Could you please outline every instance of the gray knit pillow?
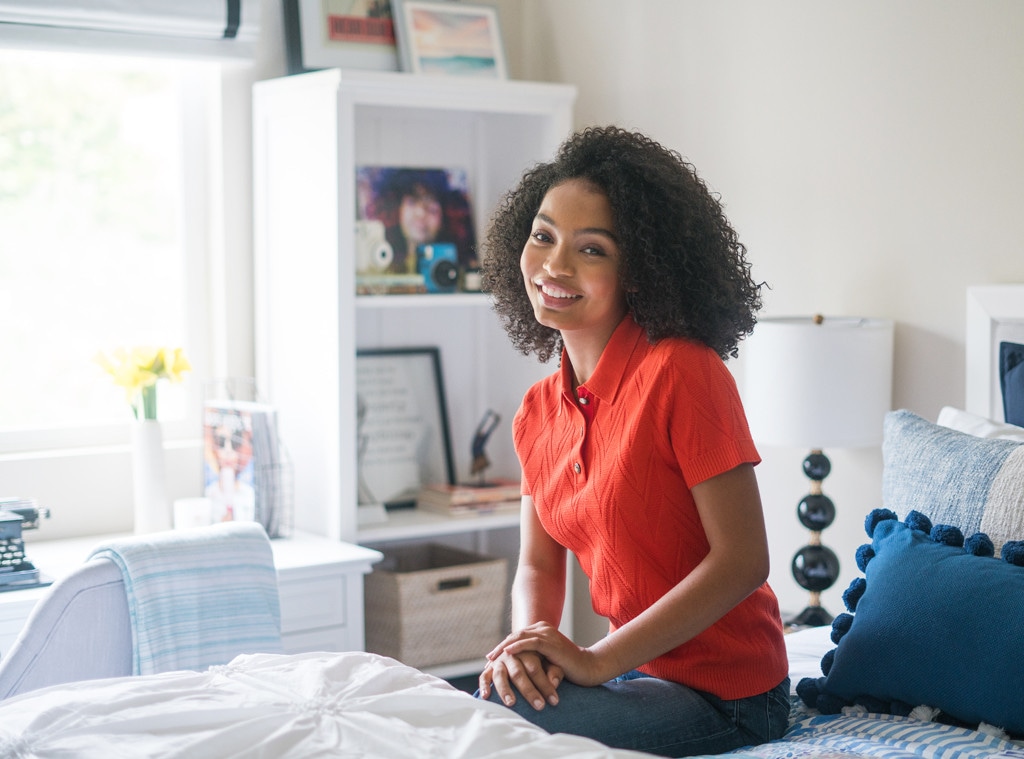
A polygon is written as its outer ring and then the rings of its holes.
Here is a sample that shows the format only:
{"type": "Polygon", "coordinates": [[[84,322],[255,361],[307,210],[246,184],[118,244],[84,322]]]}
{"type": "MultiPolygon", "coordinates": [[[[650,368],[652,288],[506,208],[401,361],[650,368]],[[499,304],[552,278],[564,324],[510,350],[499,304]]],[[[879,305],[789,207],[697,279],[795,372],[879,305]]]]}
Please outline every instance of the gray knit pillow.
{"type": "Polygon", "coordinates": [[[936,425],[906,410],[887,413],[884,426],[883,506],[904,515],[913,509],[929,515],[933,523],[957,526],[965,536],[984,531],[993,541],[997,557],[1003,543],[1009,540],[1024,540],[1024,443],[1000,439],[985,439],[936,425]]]}

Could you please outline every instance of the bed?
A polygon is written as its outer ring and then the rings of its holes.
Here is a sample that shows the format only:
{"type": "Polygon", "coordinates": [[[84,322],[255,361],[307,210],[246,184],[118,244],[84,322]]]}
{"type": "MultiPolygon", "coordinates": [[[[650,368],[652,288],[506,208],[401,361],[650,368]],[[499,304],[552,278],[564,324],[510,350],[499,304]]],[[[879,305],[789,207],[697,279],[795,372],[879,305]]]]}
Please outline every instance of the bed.
{"type": "MultiPolygon", "coordinates": [[[[882,505],[866,513],[864,543],[853,558],[862,573],[843,596],[847,607],[833,627],[807,629],[786,636],[792,684],[791,726],[782,740],[733,752],[740,759],[850,758],[1024,759],[1024,504],[1024,428],[964,410],[945,408],[934,423],[903,409],[885,417],[882,505]]],[[[275,757],[479,757],[582,758],[642,756],[577,737],[546,734],[499,705],[483,702],[435,677],[372,653],[248,654],[202,672],[186,671],[89,681],[40,689],[0,702],[0,757],[275,757]]]]}
{"type": "MultiPolygon", "coordinates": [[[[352,653],[251,654],[201,672],[187,671],[89,681],[40,689],[0,702],[0,757],[326,757],[636,757],[575,736],[546,734],[499,705],[482,702],[434,677],[379,655],[352,653]]],[[[1002,726],[1024,724],[1021,605],[1024,600],[1024,568],[992,556],[976,555],[934,540],[921,529],[886,565],[886,547],[875,534],[876,555],[866,564],[864,584],[848,629],[836,645],[833,628],[814,628],[786,635],[794,693],[791,727],[783,740],[734,752],[735,758],[860,757],[959,759],[1024,757],[1024,742],[1014,742],[1002,726]],[[945,577],[933,552],[951,552],[955,561],[952,578],[945,577]],[[862,678],[846,704],[839,671],[862,678]],[[965,588],[948,594],[949,583],[960,581],[965,588]],[[821,664],[830,656],[833,662],[827,678],[821,664]],[[910,691],[892,691],[889,686],[909,683],[910,691]],[[822,691],[806,699],[807,683],[822,691]],[[964,717],[949,724],[948,713],[964,717]]],[[[953,409],[944,409],[939,425],[902,410],[889,414],[885,426],[883,499],[897,514],[876,522],[875,533],[908,534],[911,514],[930,510],[935,525],[957,525],[963,535],[972,536],[983,527],[1001,547],[1024,539],[1024,430],[953,409]]]]}
{"type": "MultiPolygon", "coordinates": [[[[425,757],[557,759],[588,759],[638,757],[642,754],[607,748],[591,740],[565,735],[549,735],[498,705],[480,701],[439,679],[381,656],[355,653],[245,654],[224,665],[201,672],[183,671],[81,682],[29,692],[0,703],[0,757],[20,759],[58,757],[177,757],[193,759],[236,757],[310,758],[317,757],[425,757]]],[[[735,752],[729,756],[748,759],[885,757],[891,759],[927,756],[941,759],[1024,758],[1024,747],[987,733],[919,719],[876,714],[817,715],[796,704],[793,725],[784,740],[735,752]]],[[[787,635],[794,676],[815,676],[821,652],[830,646],[827,627],[787,635]]]]}

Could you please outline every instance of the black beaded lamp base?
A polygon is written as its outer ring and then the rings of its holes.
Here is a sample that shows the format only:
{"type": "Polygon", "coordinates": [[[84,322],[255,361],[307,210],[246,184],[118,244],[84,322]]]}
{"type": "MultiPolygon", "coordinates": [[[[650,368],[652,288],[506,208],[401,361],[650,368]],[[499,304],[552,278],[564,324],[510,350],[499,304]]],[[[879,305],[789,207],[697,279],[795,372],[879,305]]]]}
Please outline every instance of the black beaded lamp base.
{"type": "Polygon", "coordinates": [[[808,605],[802,612],[794,617],[785,621],[785,626],[794,628],[801,627],[817,627],[830,625],[834,618],[825,608],[819,605],[808,605]]]}
{"type": "Polygon", "coordinates": [[[814,450],[803,460],[803,470],[811,483],[811,492],[800,501],[797,508],[798,517],[802,525],[811,531],[809,542],[794,555],[791,568],[794,578],[801,587],[810,592],[810,601],[808,606],[794,618],[786,621],[787,626],[822,626],[831,624],[833,616],[820,605],[820,593],[833,585],[838,578],[840,569],[838,557],[831,549],[821,544],[821,532],[833,523],[836,513],[833,501],[822,493],[821,483],[830,472],[831,462],[820,450],[814,450]]]}

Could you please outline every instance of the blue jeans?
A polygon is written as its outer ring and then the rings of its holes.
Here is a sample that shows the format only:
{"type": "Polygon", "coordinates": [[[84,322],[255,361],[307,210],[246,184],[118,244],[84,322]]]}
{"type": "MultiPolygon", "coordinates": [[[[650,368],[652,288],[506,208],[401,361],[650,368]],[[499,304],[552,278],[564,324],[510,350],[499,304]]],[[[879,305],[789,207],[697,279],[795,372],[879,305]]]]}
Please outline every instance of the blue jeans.
{"type": "MultiPolygon", "coordinates": [[[[569,733],[594,739],[608,746],[672,757],[719,753],[780,738],[787,729],[790,709],[789,678],[768,692],[743,699],[727,701],[677,683],[650,677],[638,672],[632,672],[597,687],[581,687],[564,680],[558,688],[559,704],[536,711],[520,696],[511,708],[526,719],[551,733],[569,733]]],[[[492,689],[490,700],[501,703],[492,689]]]]}

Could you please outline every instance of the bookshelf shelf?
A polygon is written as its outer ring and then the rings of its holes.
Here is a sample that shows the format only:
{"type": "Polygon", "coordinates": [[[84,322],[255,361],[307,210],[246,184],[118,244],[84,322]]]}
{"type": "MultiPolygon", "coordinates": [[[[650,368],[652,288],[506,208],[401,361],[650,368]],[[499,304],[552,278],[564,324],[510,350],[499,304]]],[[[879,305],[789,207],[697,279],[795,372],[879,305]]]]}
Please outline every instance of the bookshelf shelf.
{"type": "Polygon", "coordinates": [[[489,308],[490,304],[488,296],[480,293],[454,293],[456,294],[396,295],[364,295],[356,297],[356,308],[362,310],[424,308],[477,308],[484,306],[489,308]]]}
{"type": "Polygon", "coordinates": [[[519,515],[514,513],[493,513],[470,516],[451,517],[418,509],[403,509],[389,512],[387,522],[360,526],[358,530],[358,541],[362,544],[370,544],[421,538],[428,538],[487,530],[519,527],[519,515]]]}

